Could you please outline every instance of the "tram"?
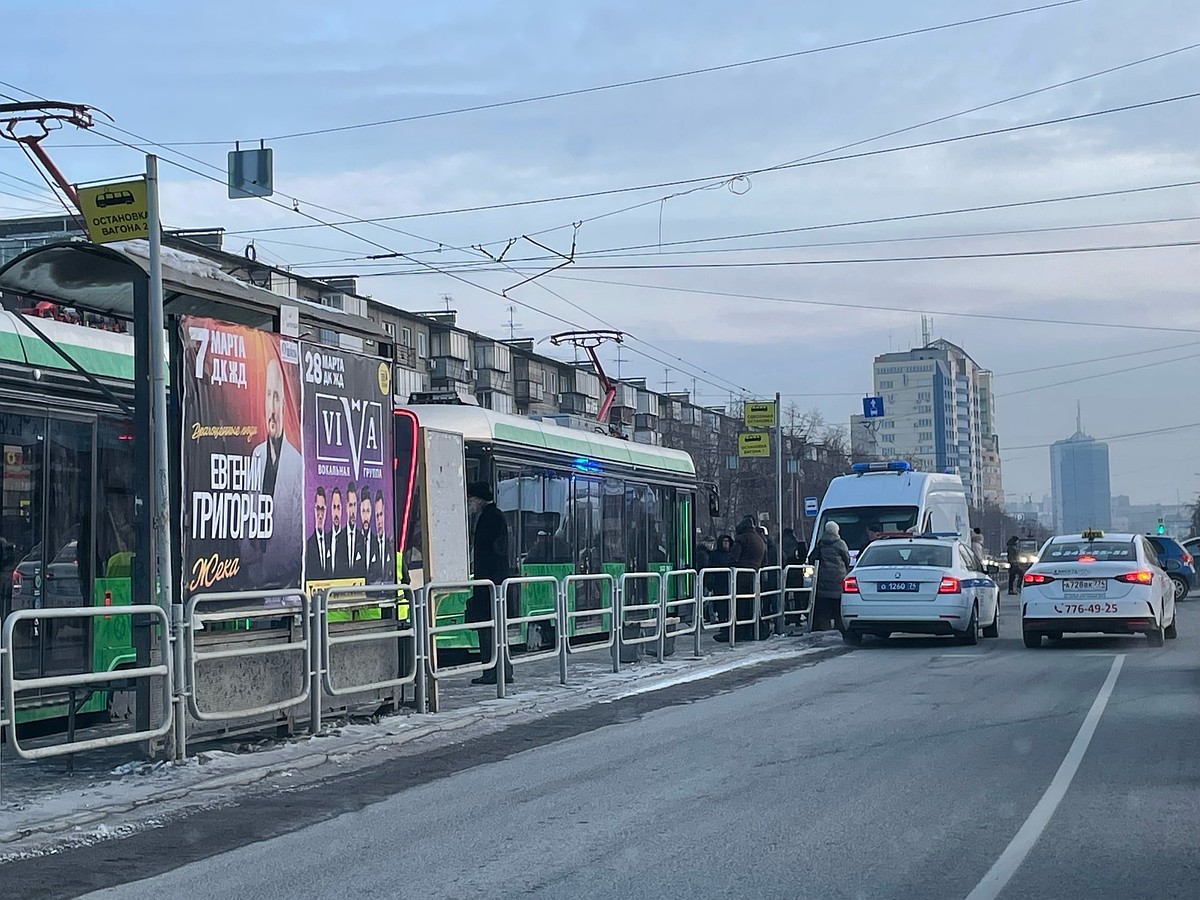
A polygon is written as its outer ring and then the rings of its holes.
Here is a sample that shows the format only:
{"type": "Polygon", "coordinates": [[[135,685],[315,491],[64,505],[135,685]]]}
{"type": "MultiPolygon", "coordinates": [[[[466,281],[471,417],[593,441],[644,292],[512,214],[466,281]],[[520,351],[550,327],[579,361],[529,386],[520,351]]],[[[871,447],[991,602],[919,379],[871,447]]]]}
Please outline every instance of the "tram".
{"type": "MultiPolygon", "coordinates": [[[[395,414],[395,452],[399,545],[404,551],[405,576],[415,587],[427,581],[458,581],[469,567],[470,537],[465,505],[465,485],[479,480],[490,485],[509,526],[510,572],[522,576],[612,575],[640,572],[658,573],[692,567],[695,534],[696,472],[689,454],[457,403],[398,407],[395,414]]],[[[570,639],[609,631],[610,592],[603,583],[588,582],[571,591],[567,601],[574,611],[598,610],[596,615],[574,618],[570,639]]],[[[509,598],[510,614],[527,616],[554,611],[552,586],[531,583],[509,598]]],[[[548,623],[530,623],[517,635],[513,646],[534,649],[552,646],[556,636],[548,623]]],[[[446,597],[438,606],[438,625],[463,622],[466,594],[446,597]]],[[[478,647],[473,630],[440,635],[438,647],[464,649],[478,647]]],[[[654,581],[631,581],[631,602],[654,601],[654,581]]]]}
{"type": "MultiPolygon", "coordinates": [[[[4,459],[0,474],[0,609],[5,617],[14,610],[129,603],[134,509],[131,456],[132,426],[118,403],[132,401],[133,347],[131,335],[40,317],[35,325],[110,391],[108,399],[9,311],[0,313],[0,446],[4,459]]],[[[109,619],[24,620],[13,633],[13,666],[19,677],[31,678],[87,671],[112,671],[135,663],[128,616],[109,619]]],[[[63,691],[24,695],[16,712],[18,722],[27,723],[67,717],[72,698],[77,714],[104,713],[110,694],[106,691],[81,691],[73,698],[63,691]]]]}

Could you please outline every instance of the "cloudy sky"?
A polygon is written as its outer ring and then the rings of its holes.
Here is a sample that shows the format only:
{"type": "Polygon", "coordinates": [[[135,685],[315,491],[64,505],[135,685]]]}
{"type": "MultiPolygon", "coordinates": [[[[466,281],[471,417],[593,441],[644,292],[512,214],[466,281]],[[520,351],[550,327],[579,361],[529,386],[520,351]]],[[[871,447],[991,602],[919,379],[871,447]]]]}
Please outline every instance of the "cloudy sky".
{"type": "MultiPolygon", "coordinates": [[[[315,274],[358,272],[365,292],[410,309],[440,308],[445,294],[471,329],[503,334],[510,302],[497,294],[560,261],[522,236],[575,258],[574,264],[510,292],[520,333],[540,339],[565,328],[613,325],[631,334],[620,369],[719,403],[740,389],[764,396],[777,390],[844,423],[869,387],[872,356],[917,343],[922,311],[933,317],[934,335],[954,340],[995,373],[1006,492],[1038,499],[1049,489],[1048,443],[1073,433],[1076,401],[1082,403],[1086,431],[1111,443],[1113,490],[1142,502],[1175,502],[1200,490],[1199,426],[1193,383],[1200,368],[1196,246],[1072,253],[1042,251],[1200,241],[1200,186],[1137,189],[1200,180],[1198,98],[848,160],[841,157],[1080,115],[1200,92],[1200,23],[1195,0],[1097,0],[836,49],[821,49],[1040,5],[1034,0],[856,0],[835,5],[764,0],[383,3],[288,0],[196,3],[6,0],[1,94],[79,101],[103,110],[116,122],[88,134],[65,130],[47,142],[69,179],[83,181],[136,172],[141,157],[112,140],[164,142],[164,216],[173,227],[226,226],[228,248],[239,251],[252,239],[261,258],[315,274]],[[231,142],[262,139],[275,149],[276,202],[226,199],[222,173],[231,142]],[[640,85],[451,115],[431,114],[776,56],[787,58],[640,85]],[[447,211],[669,183],[683,184],[488,210],[447,211]],[[410,121],[313,135],[306,132],[392,119],[410,121]],[[807,163],[727,181],[726,176],[804,159],[807,163]],[[948,211],[1043,200],[1050,202],[971,212],[948,211]],[[501,268],[474,248],[499,256],[513,237],[501,268]],[[382,223],[315,226],[381,216],[382,223]],[[1035,90],[1033,95],[955,115],[1035,90]]],[[[55,209],[20,152],[0,144],[0,215],[55,209]]]]}

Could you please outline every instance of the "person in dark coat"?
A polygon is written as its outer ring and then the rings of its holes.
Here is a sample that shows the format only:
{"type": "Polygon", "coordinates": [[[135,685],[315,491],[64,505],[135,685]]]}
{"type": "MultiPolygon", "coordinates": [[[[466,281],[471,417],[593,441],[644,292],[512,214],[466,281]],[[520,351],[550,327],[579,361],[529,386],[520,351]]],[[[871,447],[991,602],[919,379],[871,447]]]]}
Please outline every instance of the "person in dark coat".
{"type": "MultiPolygon", "coordinates": [[[[746,598],[738,601],[737,608],[737,617],[745,621],[753,616],[754,573],[767,563],[767,546],[762,534],[752,516],[747,515],[736,526],[732,559],[735,568],[750,571],[738,572],[736,578],[736,591],[739,596],[746,598]]],[[[753,638],[757,630],[754,624],[738,626],[737,639],[748,640],[753,638]]],[[[723,637],[728,640],[728,635],[717,635],[718,640],[723,637]]]]}
{"type": "MultiPolygon", "coordinates": [[[[490,581],[498,586],[510,576],[508,523],[503,514],[495,504],[491,487],[483,482],[474,482],[468,486],[467,492],[470,515],[474,522],[473,539],[473,579],[490,581]]],[[[466,604],[466,620],[470,622],[492,622],[494,614],[491,592],[484,586],[477,586],[466,604]]],[[[481,661],[486,667],[492,660],[493,627],[478,629],[481,661]]],[[[473,680],[472,684],[495,684],[498,678],[494,668],[473,680]]],[[[513,680],[511,662],[505,659],[505,681],[510,684],[513,680]]]]}
{"type": "Polygon", "coordinates": [[[797,563],[801,561],[799,549],[800,545],[793,528],[789,527],[783,530],[782,537],[783,559],[781,564],[786,567],[797,563]]]}
{"type": "Polygon", "coordinates": [[[836,522],[829,521],[826,525],[810,556],[809,563],[819,563],[817,575],[816,598],[813,631],[821,631],[842,628],[840,609],[843,581],[850,568],[850,556],[848,546],[840,535],[840,528],[836,522]]]}
{"type": "MultiPolygon", "coordinates": [[[[734,544],[732,536],[725,534],[719,537],[715,546],[709,553],[708,568],[715,569],[727,569],[733,566],[733,548],[734,544]]],[[[706,595],[719,598],[728,596],[730,589],[729,573],[720,571],[713,571],[705,575],[703,588],[706,595]]],[[[716,599],[709,601],[710,621],[719,622],[728,619],[728,600],[716,599]]]]}

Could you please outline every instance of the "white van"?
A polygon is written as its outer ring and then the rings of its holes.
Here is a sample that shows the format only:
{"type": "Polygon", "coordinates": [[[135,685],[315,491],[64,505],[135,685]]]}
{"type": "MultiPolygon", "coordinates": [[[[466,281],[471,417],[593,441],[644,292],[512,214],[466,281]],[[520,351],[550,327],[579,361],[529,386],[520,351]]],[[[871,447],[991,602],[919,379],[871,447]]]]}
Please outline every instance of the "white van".
{"type": "Polygon", "coordinates": [[[851,474],[833,479],[824,495],[811,542],[810,552],[829,521],[837,522],[842,536],[850,550],[852,561],[871,540],[871,533],[921,533],[957,534],[969,546],[970,534],[969,515],[965,488],[959,475],[912,471],[908,461],[854,463],[851,474]]]}

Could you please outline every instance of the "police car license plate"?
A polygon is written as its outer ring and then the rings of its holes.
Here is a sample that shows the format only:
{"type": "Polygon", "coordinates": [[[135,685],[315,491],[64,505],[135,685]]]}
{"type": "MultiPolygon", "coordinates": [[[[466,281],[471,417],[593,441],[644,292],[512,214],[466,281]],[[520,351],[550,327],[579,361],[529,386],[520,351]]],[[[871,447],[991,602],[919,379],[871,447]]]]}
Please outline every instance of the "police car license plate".
{"type": "Polygon", "coordinates": [[[1063,589],[1065,593],[1102,593],[1106,591],[1107,587],[1106,581],[1102,579],[1068,579],[1063,581],[1063,589]]]}
{"type": "Polygon", "coordinates": [[[879,592],[918,592],[920,588],[920,583],[911,581],[892,581],[890,582],[881,582],[877,584],[879,592]]]}

